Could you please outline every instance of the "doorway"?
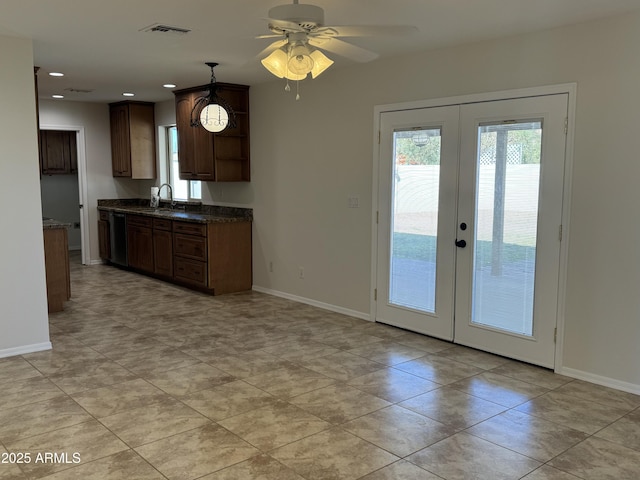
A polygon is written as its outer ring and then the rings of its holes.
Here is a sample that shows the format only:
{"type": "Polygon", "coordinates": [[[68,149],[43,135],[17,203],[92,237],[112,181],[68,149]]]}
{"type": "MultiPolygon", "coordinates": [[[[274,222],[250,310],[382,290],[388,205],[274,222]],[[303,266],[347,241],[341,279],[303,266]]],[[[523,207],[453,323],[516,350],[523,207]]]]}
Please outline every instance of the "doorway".
{"type": "Polygon", "coordinates": [[[77,167],[75,171],[61,175],[41,176],[41,186],[42,208],[43,214],[57,219],[72,224],[69,234],[69,246],[72,251],[80,251],[81,264],[86,265],[91,263],[90,258],[89,237],[88,233],[89,218],[88,211],[84,206],[87,196],[87,187],[85,141],[84,127],[78,126],[65,126],[42,124],[40,130],[67,132],[75,136],[77,167]]]}
{"type": "Polygon", "coordinates": [[[384,111],[379,114],[380,139],[377,163],[377,222],[375,230],[374,320],[553,369],[555,362],[560,276],[568,93],[555,94],[384,111]]]}

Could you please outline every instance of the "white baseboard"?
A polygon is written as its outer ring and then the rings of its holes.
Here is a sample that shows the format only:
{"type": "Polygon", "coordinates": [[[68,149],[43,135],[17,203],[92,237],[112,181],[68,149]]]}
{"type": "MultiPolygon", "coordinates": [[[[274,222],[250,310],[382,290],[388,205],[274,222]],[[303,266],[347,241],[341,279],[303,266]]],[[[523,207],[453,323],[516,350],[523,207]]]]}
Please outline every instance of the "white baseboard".
{"type": "Polygon", "coordinates": [[[2,358],[32,353],[53,349],[50,342],[44,342],[44,343],[28,345],[24,346],[0,350],[0,358],[2,358]]]}
{"type": "Polygon", "coordinates": [[[312,306],[338,313],[357,318],[368,321],[372,321],[369,314],[337,306],[330,304],[307,298],[294,295],[287,293],[266,288],[254,285],[251,290],[287,299],[312,306]]]}
{"type": "Polygon", "coordinates": [[[585,381],[603,386],[635,394],[640,395],[640,385],[630,383],[614,379],[575,369],[565,367],[561,367],[557,372],[558,373],[573,378],[585,381]]]}

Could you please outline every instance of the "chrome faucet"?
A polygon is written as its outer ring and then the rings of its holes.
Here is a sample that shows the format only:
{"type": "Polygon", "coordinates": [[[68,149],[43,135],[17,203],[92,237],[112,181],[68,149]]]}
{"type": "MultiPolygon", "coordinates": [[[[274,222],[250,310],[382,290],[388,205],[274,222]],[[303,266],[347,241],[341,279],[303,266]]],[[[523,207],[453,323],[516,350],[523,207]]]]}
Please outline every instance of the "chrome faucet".
{"type": "Polygon", "coordinates": [[[161,195],[161,191],[164,186],[168,187],[170,203],[170,205],[172,209],[174,208],[176,203],[173,199],[172,186],[168,183],[164,183],[159,187],[158,194],[159,198],[161,195]]]}

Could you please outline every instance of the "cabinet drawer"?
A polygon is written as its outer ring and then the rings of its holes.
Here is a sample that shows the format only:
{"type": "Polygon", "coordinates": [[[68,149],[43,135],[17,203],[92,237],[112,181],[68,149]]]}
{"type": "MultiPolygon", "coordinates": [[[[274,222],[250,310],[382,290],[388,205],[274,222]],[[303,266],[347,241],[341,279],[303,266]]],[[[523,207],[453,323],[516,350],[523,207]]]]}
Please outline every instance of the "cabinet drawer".
{"type": "Polygon", "coordinates": [[[174,278],[186,282],[206,287],[207,285],[207,272],[206,263],[178,257],[175,257],[174,262],[174,278]]]}
{"type": "Polygon", "coordinates": [[[99,220],[105,221],[109,221],[109,212],[107,211],[100,210],[99,213],[99,220]]]}
{"type": "Polygon", "coordinates": [[[193,223],[185,222],[173,221],[173,231],[178,233],[182,233],[191,235],[206,236],[206,224],[193,223]]]}
{"type": "Polygon", "coordinates": [[[157,230],[164,230],[171,231],[172,229],[172,221],[167,219],[165,219],[153,218],[153,228],[157,230]]]}
{"type": "Polygon", "coordinates": [[[128,225],[151,228],[153,224],[153,218],[149,217],[137,215],[130,215],[128,214],[126,218],[128,225]]]}
{"type": "Polygon", "coordinates": [[[206,238],[192,235],[187,235],[178,233],[174,233],[174,254],[196,260],[205,261],[206,263],[207,257],[206,238]]]}

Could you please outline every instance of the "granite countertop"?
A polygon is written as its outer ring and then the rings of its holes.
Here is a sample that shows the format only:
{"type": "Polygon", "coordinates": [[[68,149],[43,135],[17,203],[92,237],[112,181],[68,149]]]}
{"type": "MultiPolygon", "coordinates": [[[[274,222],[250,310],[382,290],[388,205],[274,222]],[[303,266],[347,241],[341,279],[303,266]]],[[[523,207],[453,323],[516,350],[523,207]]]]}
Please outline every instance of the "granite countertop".
{"type": "Polygon", "coordinates": [[[149,207],[149,200],[139,199],[119,199],[117,200],[98,200],[98,210],[111,211],[174,220],[180,220],[199,223],[218,223],[251,222],[253,217],[252,209],[209,205],[205,205],[195,202],[178,202],[174,208],[170,208],[169,202],[162,201],[159,208],[149,207]]]}
{"type": "Polygon", "coordinates": [[[51,218],[47,218],[43,217],[43,229],[52,229],[71,228],[73,224],[59,221],[51,218]]]}

